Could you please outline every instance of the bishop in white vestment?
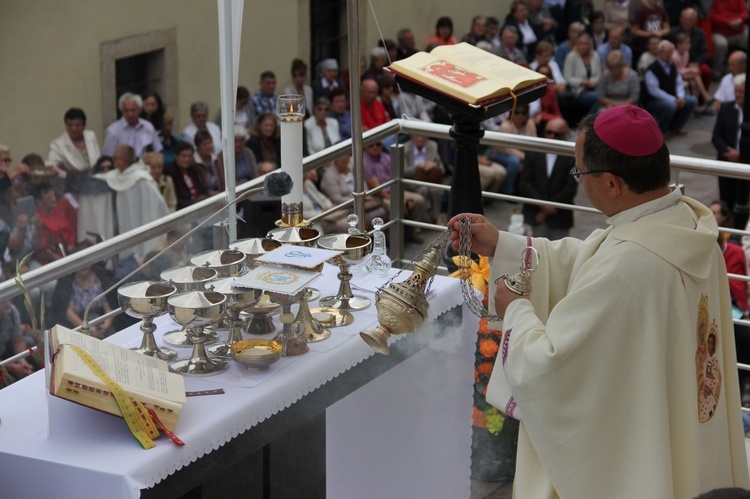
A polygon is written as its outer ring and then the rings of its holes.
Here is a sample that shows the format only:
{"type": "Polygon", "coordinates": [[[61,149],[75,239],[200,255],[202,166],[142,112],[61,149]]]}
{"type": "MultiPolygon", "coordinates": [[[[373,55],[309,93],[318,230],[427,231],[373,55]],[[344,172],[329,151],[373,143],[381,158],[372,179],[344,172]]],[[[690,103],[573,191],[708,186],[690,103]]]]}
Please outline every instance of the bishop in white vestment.
{"type": "Polygon", "coordinates": [[[483,217],[471,214],[473,251],[492,256],[493,279],[518,272],[522,252],[529,244],[539,253],[539,264],[531,279],[531,296],[519,296],[507,288],[502,277],[497,283],[494,302],[504,335],[487,393],[487,401],[520,422],[514,496],[521,498],[690,498],[717,488],[750,486],[741,414],[729,289],[723,257],[717,242],[718,229],[710,209],[669,188],[669,156],[656,123],[644,110],[626,105],[584,119],[576,145],[576,168],[570,173],[580,182],[592,204],[608,216],[608,229],[596,231],[584,241],[568,238],[556,242],[499,232],[483,217]]]}

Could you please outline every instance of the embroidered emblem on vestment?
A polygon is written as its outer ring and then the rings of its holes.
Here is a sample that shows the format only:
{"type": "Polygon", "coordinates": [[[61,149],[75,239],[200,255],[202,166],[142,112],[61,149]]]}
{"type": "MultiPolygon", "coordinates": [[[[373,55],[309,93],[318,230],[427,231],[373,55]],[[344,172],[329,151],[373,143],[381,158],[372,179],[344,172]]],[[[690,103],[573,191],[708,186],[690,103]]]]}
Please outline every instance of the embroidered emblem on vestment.
{"type": "Polygon", "coordinates": [[[722,375],[717,353],[720,338],[717,324],[715,319],[710,319],[707,295],[702,294],[700,300],[697,321],[697,348],[695,358],[698,401],[698,414],[700,424],[708,421],[714,416],[720,399],[722,375]]]}

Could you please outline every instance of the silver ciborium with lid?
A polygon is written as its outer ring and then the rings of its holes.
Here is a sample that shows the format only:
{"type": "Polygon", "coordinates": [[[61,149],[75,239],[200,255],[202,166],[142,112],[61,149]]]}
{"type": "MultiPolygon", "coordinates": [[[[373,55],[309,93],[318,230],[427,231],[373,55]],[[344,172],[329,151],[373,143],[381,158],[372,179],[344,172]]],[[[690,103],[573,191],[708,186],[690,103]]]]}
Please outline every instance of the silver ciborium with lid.
{"type": "Polygon", "coordinates": [[[211,250],[196,254],[190,259],[193,265],[208,267],[215,269],[218,273],[218,277],[228,277],[241,275],[246,270],[248,257],[244,252],[237,250],[221,249],[223,250],[211,250]]]}
{"type": "Polygon", "coordinates": [[[282,242],[276,240],[271,238],[249,238],[245,239],[241,239],[229,244],[230,249],[240,251],[246,254],[248,258],[248,267],[253,268],[256,266],[255,261],[256,258],[281,246],[282,242]]]}

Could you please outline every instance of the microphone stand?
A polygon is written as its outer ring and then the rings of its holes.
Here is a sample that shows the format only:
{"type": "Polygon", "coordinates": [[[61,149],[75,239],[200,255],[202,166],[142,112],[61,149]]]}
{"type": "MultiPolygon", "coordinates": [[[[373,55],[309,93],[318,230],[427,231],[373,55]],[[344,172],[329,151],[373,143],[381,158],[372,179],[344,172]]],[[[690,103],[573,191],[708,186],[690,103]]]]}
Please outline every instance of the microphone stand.
{"type": "Polygon", "coordinates": [[[89,335],[89,329],[88,314],[91,306],[96,302],[103,298],[109,293],[124,283],[133,276],[143,269],[147,267],[167,251],[184,240],[206,224],[228,207],[245,200],[250,196],[266,190],[267,179],[264,185],[247,191],[224,206],[214,213],[162,250],[103,292],[94,298],[87,306],[84,312],[81,328],[82,333],[89,335]]]}

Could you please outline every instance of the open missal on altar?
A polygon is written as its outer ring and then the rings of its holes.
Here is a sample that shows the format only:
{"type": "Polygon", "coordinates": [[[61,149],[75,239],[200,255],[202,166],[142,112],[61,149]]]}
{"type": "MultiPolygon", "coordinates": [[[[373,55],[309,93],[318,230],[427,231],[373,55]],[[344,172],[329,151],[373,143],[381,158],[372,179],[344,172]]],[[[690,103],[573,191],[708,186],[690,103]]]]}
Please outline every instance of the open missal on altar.
{"type": "Polygon", "coordinates": [[[430,53],[419,52],[407,58],[393,62],[388,68],[390,72],[469,104],[484,105],[507,98],[519,91],[537,85],[544,84],[548,78],[543,75],[471,45],[467,43],[461,43],[454,45],[445,45],[434,48],[430,53]]]}
{"type": "Polygon", "coordinates": [[[170,431],[174,431],[182,408],[186,401],[184,381],[181,375],[170,372],[167,362],[137,353],[133,351],[57,325],[49,333],[49,349],[52,356],[52,370],[49,390],[52,395],[114,415],[122,417],[120,409],[106,385],[71,347],[76,346],[86,351],[109,377],[119,384],[127,395],[154,410],[158,418],[170,431]]]}

